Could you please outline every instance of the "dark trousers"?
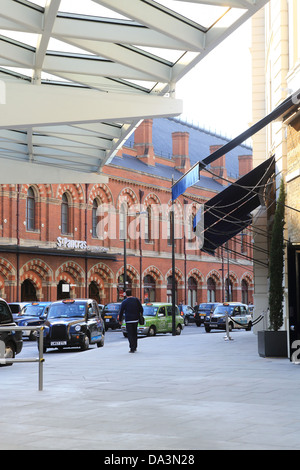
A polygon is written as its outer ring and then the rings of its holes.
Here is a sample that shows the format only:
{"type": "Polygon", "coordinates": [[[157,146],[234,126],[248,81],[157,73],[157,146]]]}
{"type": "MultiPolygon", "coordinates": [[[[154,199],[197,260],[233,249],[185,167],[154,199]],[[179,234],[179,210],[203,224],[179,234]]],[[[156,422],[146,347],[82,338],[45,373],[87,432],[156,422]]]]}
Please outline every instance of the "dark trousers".
{"type": "Polygon", "coordinates": [[[137,349],[137,330],[138,322],[135,322],[131,323],[126,323],[126,327],[128,338],[130,350],[134,351],[135,350],[137,349]]]}

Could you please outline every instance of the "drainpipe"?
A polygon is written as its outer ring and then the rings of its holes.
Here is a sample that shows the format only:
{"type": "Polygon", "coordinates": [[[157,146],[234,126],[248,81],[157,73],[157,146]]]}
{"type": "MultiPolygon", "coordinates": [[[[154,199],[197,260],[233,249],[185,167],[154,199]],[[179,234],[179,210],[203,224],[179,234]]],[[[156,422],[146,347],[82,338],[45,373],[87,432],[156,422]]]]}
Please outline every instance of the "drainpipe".
{"type": "Polygon", "coordinates": [[[19,253],[20,237],[19,230],[19,209],[20,199],[19,195],[20,191],[20,186],[21,185],[17,184],[17,201],[16,226],[17,242],[16,257],[17,271],[17,275],[16,290],[17,288],[16,295],[16,301],[21,301],[21,298],[19,298],[20,292],[20,287],[19,282],[20,284],[19,267],[20,262],[19,258],[20,254],[19,253]]]}

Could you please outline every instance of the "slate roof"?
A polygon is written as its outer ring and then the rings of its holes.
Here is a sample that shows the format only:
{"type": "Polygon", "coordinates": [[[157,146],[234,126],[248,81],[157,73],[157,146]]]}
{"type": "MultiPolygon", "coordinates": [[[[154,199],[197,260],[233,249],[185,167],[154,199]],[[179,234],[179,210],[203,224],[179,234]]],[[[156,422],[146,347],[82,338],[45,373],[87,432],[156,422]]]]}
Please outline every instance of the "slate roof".
{"type": "MultiPolygon", "coordinates": [[[[152,137],[155,155],[170,159],[172,158],[172,132],[189,132],[189,154],[192,165],[198,161],[202,160],[210,154],[210,145],[223,145],[230,141],[229,139],[213,133],[209,131],[187,123],[174,118],[153,119],[152,137]]],[[[150,166],[134,157],[126,154],[126,147],[133,147],[134,143],[134,133],[126,142],[122,157],[114,157],[110,165],[115,165],[125,168],[147,173],[152,176],[163,177],[169,179],[173,177],[175,181],[181,177],[182,173],[169,166],[158,163],[154,167],[150,166]]],[[[226,161],[227,175],[237,179],[239,174],[238,165],[238,156],[243,155],[252,155],[252,148],[246,145],[241,145],[226,155],[226,161]]],[[[203,176],[197,185],[212,190],[219,191],[225,187],[208,177],[203,176]]]]}

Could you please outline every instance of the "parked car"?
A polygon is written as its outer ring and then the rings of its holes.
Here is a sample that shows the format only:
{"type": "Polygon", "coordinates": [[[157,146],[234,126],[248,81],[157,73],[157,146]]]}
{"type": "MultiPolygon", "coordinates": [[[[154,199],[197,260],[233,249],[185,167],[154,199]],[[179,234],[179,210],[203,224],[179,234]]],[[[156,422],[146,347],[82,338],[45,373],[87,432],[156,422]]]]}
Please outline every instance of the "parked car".
{"type": "Polygon", "coordinates": [[[245,304],[234,302],[236,303],[225,303],[221,304],[216,307],[211,315],[207,315],[205,319],[204,324],[206,332],[210,332],[212,328],[213,329],[219,329],[226,330],[226,315],[228,315],[228,328],[231,332],[233,328],[244,329],[250,332],[252,325],[252,317],[248,310],[248,306],[245,304]]]}
{"type": "MultiPolygon", "coordinates": [[[[33,302],[31,303],[27,303],[22,309],[19,315],[15,315],[15,321],[18,326],[39,326],[44,324],[47,314],[49,308],[52,302],[33,302]]],[[[35,340],[37,336],[37,330],[23,330],[23,337],[27,337],[30,340],[35,340]]]]}
{"type": "Polygon", "coordinates": [[[195,310],[189,305],[184,305],[180,304],[178,306],[180,313],[181,316],[183,317],[185,326],[186,326],[190,323],[195,321],[194,314],[195,316],[195,310]]]}
{"type": "Polygon", "coordinates": [[[55,348],[78,347],[82,350],[88,350],[90,344],[96,344],[98,348],[104,346],[105,333],[104,322],[100,315],[96,301],[92,299],[64,299],[64,300],[53,302],[50,306],[47,315],[47,319],[45,323],[44,334],[44,353],[49,348],[55,348]]]}
{"type": "Polygon", "coordinates": [[[99,313],[101,314],[104,307],[104,304],[98,304],[99,313]]]}
{"type": "MultiPolygon", "coordinates": [[[[159,333],[172,333],[172,304],[166,303],[147,303],[143,305],[143,314],[145,321],[144,325],[138,325],[138,335],[142,335],[153,336],[159,333]]],[[[180,314],[179,310],[177,306],[175,306],[175,322],[176,334],[180,335],[182,330],[184,327],[184,322],[183,318],[180,314]]],[[[126,326],[124,321],[121,327],[124,336],[127,337],[126,326]]]]}
{"type": "Polygon", "coordinates": [[[14,319],[21,314],[22,309],[30,302],[10,302],[12,303],[8,303],[8,304],[10,308],[14,319]]]}
{"type": "Polygon", "coordinates": [[[119,320],[119,316],[121,304],[121,302],[119,303],[110,303],[105,305],[102,311],[102,317],[104,321],[106,331],[110,328],[114,330],[115,329],[120,328],[119,320]]]}
{"type": "Polygon", "coordinates": [[[212,313],[217,305],[220,305],[220,303],[214,302],[211,302],[207,303],[202,303],[196,306],[195,309],[195,317],[194,315],[196,326],[200,327],[202,323],[204,323],[205,318],[212,313]]]}
{"type": "MultiPolygon", "coordinates": [[[[21,352],[23,344],[22,337],[22,331],[0,331],[0,359],[13,358],[21,352]]],[[[16,326],[16,325],[13,319],[12,313],[8,305],[4,299],[0,299],[0,327],[7,327],[16,326]]]]}

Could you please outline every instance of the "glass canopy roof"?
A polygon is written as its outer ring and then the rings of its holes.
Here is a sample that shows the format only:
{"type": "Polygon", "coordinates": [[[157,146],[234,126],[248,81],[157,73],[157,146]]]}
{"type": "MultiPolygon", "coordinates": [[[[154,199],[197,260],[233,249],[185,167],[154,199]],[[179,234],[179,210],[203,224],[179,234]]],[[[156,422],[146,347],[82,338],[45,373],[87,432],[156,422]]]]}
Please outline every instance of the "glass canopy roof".
{"type": "Polygon", "coordinates": [[[181,102],[175,99],[176,83],[225,38],[264,5],[269,0],[161,0],[157,1],[149,0],[1,0],[0,25],[0,165],[6,165],[0,181],[16,182],[21,171],[23,182],[28,169],[31,183],[47,178],[74,178],[74,172],[79,172],[78,178],[86,179],[88,173],[96,178],[142,119],[149,117],[172,116],[181,114],[181,102]],[[68,170],[59,174],[52,169],[68,170]]]}

